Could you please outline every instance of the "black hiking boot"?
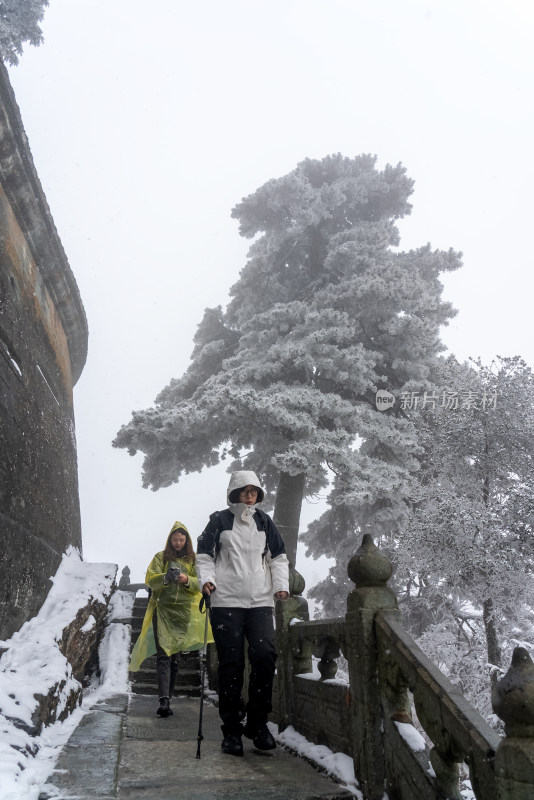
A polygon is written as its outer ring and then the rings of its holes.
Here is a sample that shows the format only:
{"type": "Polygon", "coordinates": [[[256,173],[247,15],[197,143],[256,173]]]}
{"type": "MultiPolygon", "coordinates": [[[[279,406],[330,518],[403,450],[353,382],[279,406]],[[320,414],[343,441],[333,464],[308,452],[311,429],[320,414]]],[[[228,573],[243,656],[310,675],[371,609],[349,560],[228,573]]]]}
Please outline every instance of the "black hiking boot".
{"type": "Polygon", "coordinates": [[[159,706],[156,712],[160,717],[167,717],[173,715],[173,711],[170,707],[170,701],[169,697],[160,697],[159,702],[159,706]]]}
{"type": "Polygon", "coordinates": [[[223,753],[238,756],[243,756],[243,747],[241,737],[238,733],[229,733],[224,736],[221,747],[223,753]]]}
{"type": "MultiPolygon", "coordinates": [[[[253,737],[253,743],[256,748],[260,750],[271,750],[276,748],[276,742],[265,722],[257,727],[257,731],[253,737]]],[[[246,728],[245,731],[245,736],[246,735],[246,728]]]]}

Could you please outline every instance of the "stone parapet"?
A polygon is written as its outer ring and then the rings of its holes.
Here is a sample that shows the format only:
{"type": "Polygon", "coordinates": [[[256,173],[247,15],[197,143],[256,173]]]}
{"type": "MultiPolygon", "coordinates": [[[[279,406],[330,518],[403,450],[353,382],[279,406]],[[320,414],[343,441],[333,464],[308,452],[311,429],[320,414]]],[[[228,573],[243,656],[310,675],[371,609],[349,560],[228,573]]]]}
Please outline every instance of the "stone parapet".
{"type": "Polygon", "coordinates": [[[384,795],[401,800],[461,800],[458,764],[468,764],[472,788],[477,800],[530,800],[534,795],[534,664],[524,648],[516,648],[511,668],[494,689],[494,710],[505,722],[506,737],[500,737],[420,649],[402,627],[395,594],[386,586],[391,574],[391,563],[375,546],[370,535],[364,535],[361,547],[348,564],[348,574],[356,587],[348,594],[346,618],[309,621],[300,592],[286,603],[277,603],[278,683],[276,720],[282,729],[290,726],[316,744],[324,745],[353,758],[356,777],[365,800],[383,800],[384,795]],[[347,660],[349,681],[337,680],[337,659],[342,654],[347,660]],[[318,658],[317,671],[312,672],[312,657],[318,658]],[[411,707],[417,715],[417,728],[411,707]]]}

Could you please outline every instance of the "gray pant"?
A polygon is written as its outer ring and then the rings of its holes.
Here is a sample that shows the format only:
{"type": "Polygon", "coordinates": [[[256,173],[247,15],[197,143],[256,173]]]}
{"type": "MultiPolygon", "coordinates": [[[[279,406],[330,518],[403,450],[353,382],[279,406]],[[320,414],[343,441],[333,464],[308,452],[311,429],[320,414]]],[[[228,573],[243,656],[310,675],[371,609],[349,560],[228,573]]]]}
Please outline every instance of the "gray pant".
{"type": "Polygon", "coordinates": [[[157,610],[155,610],[152,621],[156,646],[156,651],[157,655],[156,664],[159,697],[168,697],[172,699],[177,678],[179,665],[178,653],[168,656],[165,652],[159,645],[157,634],[157,610]]]}

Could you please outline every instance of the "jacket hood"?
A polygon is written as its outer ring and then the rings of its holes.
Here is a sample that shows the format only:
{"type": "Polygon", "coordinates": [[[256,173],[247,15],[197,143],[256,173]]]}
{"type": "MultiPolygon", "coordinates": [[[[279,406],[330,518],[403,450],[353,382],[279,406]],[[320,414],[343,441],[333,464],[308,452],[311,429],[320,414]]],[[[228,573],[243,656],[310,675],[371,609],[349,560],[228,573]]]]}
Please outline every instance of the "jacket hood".
{"type": "Polygon", "coordinates": [[[235,472],[231,475],[227,491],[227,501],[229,506],[231,504],[230,497],[231,493],[237,489],[240,489],[250,485],[257,487],[258,491],[257,503],[261,503],[266,495],[255,472],[245,470],[241,470],[235,472]]]}

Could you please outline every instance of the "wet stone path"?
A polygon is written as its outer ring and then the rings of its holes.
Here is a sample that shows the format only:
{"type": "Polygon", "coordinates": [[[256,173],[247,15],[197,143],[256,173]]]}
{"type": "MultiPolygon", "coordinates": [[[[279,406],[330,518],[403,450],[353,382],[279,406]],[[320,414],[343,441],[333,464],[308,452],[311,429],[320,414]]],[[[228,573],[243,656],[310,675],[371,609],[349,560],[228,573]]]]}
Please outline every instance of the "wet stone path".
{"type": "Polygon", "coordinates": [[[163,720],[156,715],[157,699],[154,695],[131,694],[115,696],[96,706],[85,716],[63,749],[47,786],[40,796],[40,800],[51,798],[69,800],[213,800],[349,800],[354,795],[305,761],[279,746],[275,751],[263,752],[255,749],[250,739],[243,739],[245,752],[242,758],[225,755],[220,751],[221,733],[217,709],[207,701],[204,705],[201,759],[196,759],[199,710],[199,699],[186,696],[176,697],[173,702],[174,715],[163,720]]]}

